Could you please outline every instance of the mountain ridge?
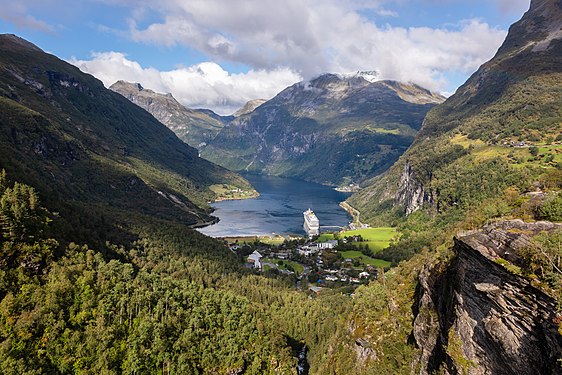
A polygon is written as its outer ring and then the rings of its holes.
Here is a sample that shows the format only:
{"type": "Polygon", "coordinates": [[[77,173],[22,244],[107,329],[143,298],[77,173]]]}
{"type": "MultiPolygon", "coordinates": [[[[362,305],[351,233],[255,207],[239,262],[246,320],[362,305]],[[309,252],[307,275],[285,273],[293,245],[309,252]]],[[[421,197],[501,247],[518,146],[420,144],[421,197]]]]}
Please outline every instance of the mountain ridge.
{"type": "Polygon", "coordinates": [[[409,145],[418,129],[427,110],[444,99],[416,85],[382,81],[371,82],[357,74],[348,76],[326,73],[311,80],[297,83],[285,89],[250,113],[236,118],[226,125],[216,137],[201,152],[202,156],[233,170],[293,177],[328,184],[357,183],[380,173],[390,166],[409,145]]]}
{"type": "Polygon", "coordinates": [[[192,147],[199,148],[204,144],[212,140],[223,127],[225,122],[229,121],[232,117],[224,116],[220,116],[210,110],[192,109],[184,106],[177,101],[171,93],[165,94],[157,93],[150,89],[145,88],[139,83],[133,83],[122,81],[117,81],[108,88],[122,95],[132,102],[138,105],[146,110],[174,132],[177,136],[192,147]]]}

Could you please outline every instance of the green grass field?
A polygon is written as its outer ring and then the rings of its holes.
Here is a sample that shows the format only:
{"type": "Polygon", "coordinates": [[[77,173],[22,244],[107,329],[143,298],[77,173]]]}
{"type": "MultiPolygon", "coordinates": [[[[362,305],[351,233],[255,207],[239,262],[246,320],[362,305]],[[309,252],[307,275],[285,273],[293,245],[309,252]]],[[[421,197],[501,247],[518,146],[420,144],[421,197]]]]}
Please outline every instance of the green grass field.
{"type": "Polygon", "coordinates": [[[223,239],[230,243],[235,243],[237,240],[239,244],[252,243],[256,241],[259,241],[265,244],[274,245],[278,245],[282,244],[285,240],[285,238],[281,236],[272,237],[268,236],[249,236],[245,237],[224,237],[223,239]]]}
{"type": "Polygon", "coordinates": [[[377,259],[366,256],[359,251],[349,250],[351,251],[344,251],[340,253],[344,259],[350,258],[351,259],[359,259],[365,265],[370,265],[374,267],[383,268],[390,267],[391,263],[387,261],[381,259],[377,259]]]}
{"type": "Polygon", "coordinates": [[[364,240],[370,242],[375,242],[379,241],[384,242],[390,242],[393,238],[397,236],[398,232],[395,228],[385,227],[379,227],[377,228],[367,228],[348,231],[340,232],[339,236],[340,238],[352,236],[361,235],[364,240]]]}
{"type": "Polygon", "coordinates": [[[303,265],[293,261],[269,258],[264,258],[263,257],[262,262],[268,263],[272,263],[278,265],[278,268],[282,270],[288,270],[286,266],[286,265],[290,265],[293,269],[297,275],[299,275],[303,273],[304,269],[303,265]]]}
{"type": "Polygon", "coordinates": [[[366,245],[375,253],[379,252],[388,247],[391,241],[398,236],[398,232],[395,228],[385,227],[381,227],[377,228],[368,228],[342,232],[339,234],[339,238],[361,235],[365,242],[359,242],[355,244],[358,246],[362,246],[366,245]]]}
{"type": "Polygon", "coordinates": [[[324,233],[319,236],[316,242],[325,242],[329,240],[333,240],[334,238],[334,234],[332,233],[324,233]]]}

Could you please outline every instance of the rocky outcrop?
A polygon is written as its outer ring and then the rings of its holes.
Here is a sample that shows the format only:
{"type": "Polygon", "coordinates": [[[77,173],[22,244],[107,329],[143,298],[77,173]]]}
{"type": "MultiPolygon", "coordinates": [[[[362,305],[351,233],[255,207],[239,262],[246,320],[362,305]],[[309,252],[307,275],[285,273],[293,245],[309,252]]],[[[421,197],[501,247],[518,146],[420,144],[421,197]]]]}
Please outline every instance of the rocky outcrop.
{"type": "Polygon", "coordinates": [[[439,370],[449,374],[562,374],[562,368],[559,361],[562,351],[562,337],[558,331],[557,305],[554,299],[535,287],[526,279],[511,273],[493,260],[508,254],[517,254],[518,250],[528,245],[528,238],[539,231],[560,228],[560,225],[545,222],[530,224],[515,220],[488,226],[482,231],[467,233],[455,239],[454,250],[455,256],[451,262],[426,267],[420,274],[413,311],[415,316],[412,334],[413,341],[421,350],[419,361],[420,374],[427,374],[439,370]]]}
{"type": "Polygon", "coordinates": [[[423,184],[416,179],[413,169],[408,161],[406,163],[403,172],[400,177],[397,191],[395,197],[395,203],[404,207],[404,212],[408,215],[418,210],[426,203],[431,202],[431,194],[427,194],[423,184]]]}

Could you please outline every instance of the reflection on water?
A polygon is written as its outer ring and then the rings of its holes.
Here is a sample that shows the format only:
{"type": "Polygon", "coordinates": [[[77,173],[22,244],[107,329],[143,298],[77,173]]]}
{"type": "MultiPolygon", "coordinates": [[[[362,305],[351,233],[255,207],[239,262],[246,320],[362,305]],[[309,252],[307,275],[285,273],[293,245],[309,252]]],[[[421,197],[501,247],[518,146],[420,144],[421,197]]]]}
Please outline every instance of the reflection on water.
{"type": "Polygon", "coordinates": [[[321,226],[343,226],[350,222],[350,218],[344,210],[339,207],[339,203],[347,198],[350,194],[336,191],[329,187],[313,183],[279,177],[247,175],[245,176],[260,193],[259,197],[255,199],[219,202],[211,205],[216,209],[213,215],[220,218],[220,223],[199,229],[202,233],[215,237],[230,236],[283,234],[293,234],[304,235],[303,224],[303,212],[310,207],[319,218],[321,226]]]}

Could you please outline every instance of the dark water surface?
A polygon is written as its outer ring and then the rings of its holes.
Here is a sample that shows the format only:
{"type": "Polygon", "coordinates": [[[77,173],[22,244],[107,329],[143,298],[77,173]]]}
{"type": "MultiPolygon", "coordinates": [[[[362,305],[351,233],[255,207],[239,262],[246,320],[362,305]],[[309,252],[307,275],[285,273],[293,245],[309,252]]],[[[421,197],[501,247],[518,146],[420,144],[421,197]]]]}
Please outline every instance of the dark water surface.
{"type": "Polygon", "coordinates": [[[293,234],[304,235],[303,224],[303,212],[310,207],[320,220],[321,231],[336,230],[336,228],[321,228],[325,226],[344,226],[351,220],[350,216],[340,207],[339,203],[349,197],[349,193],[338,192],[329,187],[318,184],[291,179],[268,176],[245,175],[260,194],[259,198],[244,200],[224,201],[211,204],[215,209],[213,215],[220,218],[220,223],[199,229],[202,233],[215,237],[282,234],[293,234]]]}

